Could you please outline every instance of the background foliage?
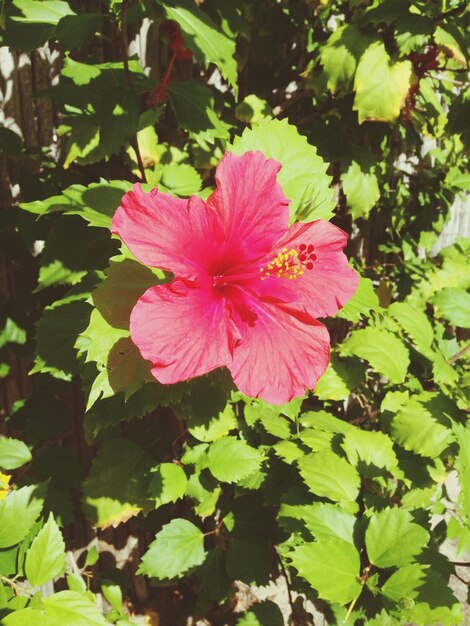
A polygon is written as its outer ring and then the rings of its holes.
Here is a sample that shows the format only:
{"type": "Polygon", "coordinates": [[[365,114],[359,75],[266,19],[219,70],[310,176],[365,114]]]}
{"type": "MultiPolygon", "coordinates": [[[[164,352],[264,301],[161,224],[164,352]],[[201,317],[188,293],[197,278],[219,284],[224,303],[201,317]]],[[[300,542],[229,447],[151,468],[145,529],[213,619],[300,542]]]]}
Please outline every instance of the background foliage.
{"type": "Polygon", "coordinates": [[[52,102],[57,113],[52,144],[31,148],[8,117],[0,129],[2,163],[8,162],[14,201],[1,212],[0,239],[13,296],[0,301],[0,376],[8,383],[19,357],[30,365],[26,396],[5,407],[4,438],[0,439],[0,617],[4,626],[132,624],[145,612],[149,623],[185,624],[188,615],[212,625],[267,626],[310,624],[320,611],[328,624],[387,626],[401,623],[462,625],[466,591],[457,599],[448,582],[467,576],[470,539],[470,457],[468,344],[470,268],[468,239],[461,238],[439,252],[437,242],[455,197],[469,190],[468,6],[453,0],[203,0],[106,0],[96,5],[70,0],[11,0],[1,6],[1,43],[14,51],[58,51],[59,74],[48,88],[36,88],[33,103],[52,102]],[[348,252],[362,277],[358,293],[336,317],[327,321],[334,347],[331,365],[313,394],[279,407],[241,396],[224,370],[171,388],[157,384],[131,341],[128,328],[130,310],[145,289],[167,277],[140,265],[109,231],[110,220],[124,192],[138,179],[179,196],[210,194],[215,166],[227,147],[239,154],[255,148],[283,162],[279,179],[292,203],[292,220],[331,219],[351,234],[348,252]],[[88,542],[90,531],[118,526],[138,541],[124,571],[88,542]],[[265,600],[240,613],[239,585],[261,586],[283,581],[289,602],[265,600]],[[146,603],[130,584],[136,577],[150,585],[146,603]],[[147,36],[147,55],[134,54],[136,42],[147,36]]]}

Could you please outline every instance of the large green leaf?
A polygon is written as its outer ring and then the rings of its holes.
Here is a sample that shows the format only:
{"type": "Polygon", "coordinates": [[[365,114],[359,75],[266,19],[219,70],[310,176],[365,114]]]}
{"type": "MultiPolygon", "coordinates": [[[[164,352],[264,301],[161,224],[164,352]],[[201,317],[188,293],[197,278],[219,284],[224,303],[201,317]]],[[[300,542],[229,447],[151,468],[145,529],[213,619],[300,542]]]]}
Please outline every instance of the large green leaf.
{"type": "Polygon", "coordinates": [[[402,602],[408,602],[417,598],[419,587],[424,583],[425,573],[421,564],[410,564],[399,569],[388,578],[382,587],[381,592],[383,595],[397,603],[402,602]]]}
{"type": "Polygon", "coordinates": [[[301,521],[317,540],[338,539],[354,544],[354,529],[356,521],[356,517],[336,504],[315,502],[309,505],[292,505],[282,504],[278,516],[281,521],[286,518],[291,518],[301,521]]]}
{"type": "Polygon", "coordinates": [[[370,279],[360,276],[359,284],[358,288],[352,298],[347,302],[343,308],[338,311],[337,316],[341,318],[346,319],[352,322],[359,322],[362,316],[370,317],[370,311],[378,310],[380,307],[378,297],[374,289],[373,283],[370,279]]]}
{"type": "Polygon", "coordinates": [[[40,486],[30,485],[10,493],[2,500],[0,500],[0,548],[7,548],[20,542],[32,528],[39,516],[43,507],[44,497],[44,489],[40,486]]]}
{"type": "Polygon", "coordinates": [[[356,469],[345,459],[339,456],[332,451],[326,449],[315,453],[306,455],[298,460],[298,466],[303,479],[311,491],[315,494],[322,497],[326,497],[334,501],[352,501],[356,499],[358,495],[360,486],[360,478],[356,469]]]}
{"type": "Polygon", "coordinates": [[[370,45],[360,59],[355,76],[354,87],[356,93],[353,108],[358,111],[359,123],[369,120],[391,122],[398,117],[403,106],[410,87],[413,73],[410,60],[396,62],[392,62],[383,42],[375,42],[370,45]]]}
{"type": "Polygon", "coordinates": [[[40,200],[19,204],[21,208],[29,212],[39,215],[54,212],[62,212],[67,215],[79,215],[92,226],[109,228],[111,224],[111,219],[120,203],[125,192],[131,190],[132,184],[124,181],[103,181],[99,183],[93,183],[87,186],[76,184],[67,188],[59,195],[50,197],[45,200],[40,200]]]}
{"type": "Polygon", "coordinates": [[[405,302],[394,302],[388,309],[388,313],[394,318],[410,337],[416,346],[422,354],[429,354],[430,348],[434,338],[434,334],[432,326],[427,316],[424,312],[405,302]]]}
{"type": "Polygon", "coordinates": [[[89,475],[82,485],[83,499],[83,509],[89,520],[95,525],[100,527],[115,526],[138,514],[146,504],[150,469],[154,464],[153,458],[137,444],[129,440],[116,438],[105,441],[93,461],[89,475]]]}
{"type": "Polygon", "coordinates": [[[235,51],[235,42],[220,31],[210,18],[208,14],[195,3],[190,0],[165,0],[162,4],[167,18],[176,21],[181,29],[185,46],[192,50],[198,60],[206,66],[213,62],[218,67],[221,73],[236,90],[237,84],[237,64],[234,57],[235,51]]]}
{"type": "Polygon", "coordinates": [[[26,575],[30,583],[35,587],[42,585],[56,577],[61,575],[65,570],[66,565],[65,558],[65,544],[59,528],[51,513],[48,520],[33,541],[26,555],[25,569],[26,575]]]}
{"type": "Polygon", "coordinates": [[[461,424],[454,425],[454,430],[459,446],[459,452],[456,461],[456,467],[459,473],[459,479],[462,489],[459,498],[459,502],[470,523],[470,429],[466,428],[461,424]]]}
{"type": "Polygon", "coordinates": [[[70,7],[68,3],[62,0],[14,0],[13,6],[21,12],[21,15],[13,15],[12,19],[19,22],[36,24],[40,23],[56,25],[64,16],[70,15],[74,15],[74,11],[70,7]]]}
{"type": "Polygon", "coordinates": [[[68,590],[59,592],[47,597],[43,601],[44,608],[48,617],[55,618],[61,625],[80,626],[106,626],[108,623],[103,616],[94,602],[85,594],[68,590]]]}
{"type": "Polygon", "coordinates": [[[365,536],[366,547],[369,559],[372,564],[380,568],[401,567],[410,563],[423,549],[429,538],[429,533],[421,526],[415,523],[410,513],[404,509],[388,508],[379,513],[373,514],[368,525],[365,536]]]}
{"type": "Polygon", "coordinates": [[[22,466],[31,461],[32,457],[31,453],[27,445],[22,441],[14,438],[0,437],[0,469],[7,470],[12,470],[17,469],[22,466]]]}
{"type": "Polygon", "coordinates": [[[445,415],[446,407],[439,400],[427,401],[420,402],[418,398],[412,398],[404,402],[393,418],[391,426],[392,437],[406,449],[423,456],[434,458],[440,455],[443,451],[453,440],[453,436],[449,420],[445,415]]]}
{"type": "Polygon", "coordinates": [[[187,485],[187,478],[183,469],[179,466],[173,463],[162,463],[152,471],[152,475],[148,490],[149,497],[155,500],[156,508],[170,502],[174,502],[183,497],[185,493],[187,485]]]}
{"type": "Polygon", "coordinates": [[[372,368],[389,379],[392,383],[402,383],[405,379],[409,364],[409,354],[407,349],[401,340],[389,332],[385,330],[374,328],[368,328],[354,331],[346,341],[341,346],[340,351],[342,355],[348,356],[355,355],[369,362],[372,368]]]}
{"type": "Polygon", "coordinates": [[[170,523],[166,524],[156,536],[155,540],[151,543],[147,551],[144,555],[139,569],[139,573],[160,579],[172,579],[180,576],[190,569],[202,563],[206,555],[204,548],[204,537],[202,531],[186,519],[173,519],[170,523]]]}
{"type": "Polygon", "coordinates": [[[354,24],[345,24],[337,29],[329,38],[326,44],[321,48],[320,57],[323,66],[328,78],[327,84],[330,90],[334,92],[338,89],[342,89],[346,91],[352,91],[353,80],[360,57],[371,42],[372,38],[364,33],[354,24]]]}
{"type": "Polygon", "coordinates": [[[374,431],[370,432],[357,428],[346,432],[342,446],[351,464],[357,467],[359,472],[367,476],[375,474],[378,468],[384,468],[393,473],[397,468],[398,463],[396,455],[393,448],[393,443],[389,436],[383,433],[374,431]]]}
{"type": "Polygon", "coordinates": [[[344,191],[351,214],[355,219],[360,218],[367,218],[371,210],[375,205],[380,197],[380,190],[374,160],[357,156],[350,164],[346,171],[342,174],[341,179],[344,191]]]}
{"type": "Polygon", "coordinates": [[[452,324],[464,328],[470,328],[470,293],[462,289],[448,287],[443,289],[434,295],[431,302],[436,306],[439,316],[443,317],[452,324]]]}
{"type": "Polygon", "coordinates": [[[215,478],[223,482],[236,482],[256,471],[259,467],[263,458],[260,452],[246,443],[231,436],[227,436],[214,441],[210,446],[207,452],[207,466],[215,478]]]}
{"type": "Polygon", "coordinates": [[[251,129],[245,129],[241,137],[235,137],[231,150],[240,155],[248,151],[260,150],[268,157],[278,160],[282,165],[278,178],[286,195],[291,201],[290,209],[292,219],[303,220],[328,219],[332,218],[334,205],[333,191],[330,186],[331,177],[326,174],[328,166],[318,154],[316,148],[310,144],[304,136],[299,134],[295,126],[291,125],[285,120],[272,119],[263,121],[251,129]]]}
{"type": "Polygon", "coordinates": [[[360,594],[362,587],[359,581],[360,565],[360,558],[357,549],[350,543],[337,538],[323,540],[313,543],[305,543],[297,547],[289,555],[293,565],[301,576],[307,580],[317,591],[320,597],[334,603],[345,604],[355,598],[360,594]]]}

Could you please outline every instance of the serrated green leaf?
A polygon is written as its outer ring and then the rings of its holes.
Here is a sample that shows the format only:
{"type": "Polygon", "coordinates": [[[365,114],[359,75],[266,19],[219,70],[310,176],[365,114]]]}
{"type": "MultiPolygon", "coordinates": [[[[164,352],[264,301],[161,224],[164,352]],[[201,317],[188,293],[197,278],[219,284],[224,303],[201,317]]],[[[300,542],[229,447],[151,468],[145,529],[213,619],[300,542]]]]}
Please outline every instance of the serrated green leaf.
{"type": "Polygon", "coordinates": [[[397,603],[405,601],[413,600],[417,597],[419,587],[424,583],[425,573],[422,565],[416,564],[412,564],[403,567],[394,572],[386,581],[382,587],[381,592],[383,595],[397,603]]]}
{"type": "Polygon", "coordinates": [[[253,605],[237,622],[236,626],[284,626],[284,620],[282,612],[278,605],[271,601],[267,600],[253,605]]]}
{"type": "Polygon", "coordinates": [[[12,470],[17,469],[32,460],[32,456],[28,447],[24,442],[14,438],[0,437],[0,469],[7,470],[12,470]]]}
{"type": "Polygon", "coordinates": [[[19,345],[24,345],[26,342],[26,331],[16,324],[16,322],[10,318],[7,318],[5,322],[5,326],[0,332],[0,348],[3,348],[6,344],[13,343],[19,345]]]}
{"type": "Polygon", "coordinates": [[[64,573],[66,565],[65,558],[65,544],[61,533],[51,513],[47,521],[33,541],[26,555],[25,568],[26,575],[30,583],[35,587],[42,585],[56,577],[64,573]]]}
{"type": "Polygon", "coordinates": [[[362,587],[359,581],[360,559],[358,551],[351,543],[338,539],[327,539],[312,543],[306,543],[296,548],[289,555],[293,565],[301,576],[307,580],[317,591],[320,597],[331,602],[338,603],[343,605],[357,597],[361,591],[362,587]]]}
{"type": "Polygon", "coordinates": [[[358,111],[359,120],[360,124],[367,120],[392,122],[398,117],[403,106],[410,87],[413,73],[410,60],[396,62],[392,62],[383,42],[375,42],[368,47],[360,59],[355,76],[354,84],[355,94],[353,109],[358,111]]]}
{"type": "Polygon", "coordinates": [[[76,15],[70,7],[68,3],[62,0],[14,0],[13,6],[21,12],[21,15],[12,15],[12,19],[19,22],[36,24],[40,23],[56,25],[64,16],[71,15],[76,15]]]}
{"type": "Polygon", "coordinates": [[[351,214],[354,219],[362,218],[366,219],[380,197],[380,191],[376,171],[375,163],[370,159],[366,159],[363,157],[358,160],[353,160],[346,171],[342,174],[341,179],[344,191],[351,214]]]}
{"type": "Polygon", "coordinates": [[[439,407],[433,410],[432,405],[420,403],[418,399],[412,399],[405,401],[394,417],[391,424],[391,433],[393,438],[406,449],[423,456],[428,456],[432,458],[439,456],[442,452],[453,440],[452,432],[449,427],[449,422],[444,416],[444,411],[441,412],[439,407]]]}
{"type": "Polygon", "coordinates": [[[132,188],[132,184],[125,181],[104,181],[99,183],[93,183],[88,186],[76,184],[69,187],[59,195],[50,197],[45,200],[39,200],[26,203],[20,203],[20,208],[37,215],[56,212],[62,212],[67,215],[79,215],[92,226],[110,228],[112,217],[120,203],[123,195],[132,188]]]}
{"type": "Polygon", "coordinates": [[[302,478],[310,490],[315,494],[322,497],[326,497],[334,501],[352,501],[356,499],[358,495],[360,486],[360,478],[356,469],[345,459],[339,456],[330,450],[322,450],[315,453],[306,455],[298,461],[298,465],[302,478]]]}
{"type": "Polygon", "coordinates": [[[327,83],[330,90],[334,92],[338,89],[348,91],[352,90],[353,81],[359,59],[371,42],[372,38],[364,33],[354,24],[345,24],[337,29],[329,38],[325,45],[321,47],[320,59],[328,79],[327,83]]]}
{"type": "Polygon", "coordinates": [[[338,539],[354,544],[354,529],[356,521],[356,517],[347,511],[342,509],[337,504],[323,503],[318,502],[308,505],[289,505],[285,504],[281,505],[278,516],[281,520],[286,517],[302,521],[315,538],[319,540],[334,539],[338,539]]]}
{"type": "Polygon", "coordinates": [[[333,191],[330,187],[331,177],[326,174],[328,164],[318,155],[315,147],[310,144],[304,136],[299,134],[295,126],[288,124],[287,120],[264,120],[252,129],[245,129],[241,137],[235,137],[231,150],[235,153],[240,155],[251,150],[260,150],[268,157],[278,160],[283,166],[278,175],[278,179],[286,195],[291,201],[290,210],[292,219],[307,221],[318,219],[330,219],[334,209],[333,191]]]}
{"type": "Polygon", "coordinates": [[[386,434],[374,431],[370,432],[356,428],[349,431],[345,434],[343,443],[341,444],[351,464],[357,467],[359,472],[367,476],[373,476],[377,469],[384,468],[393,473],[397,468],[398,463],[396,455],[393,448],[393,442],[386,434]]]}
{"type": "Polygon", "coordinates": [[[378,310],[380,307],[379,300],[371,280],[362,276],[361,275],[358,288],[353,296],[337,314],[338,317],[354,322],[360,321],[361,317],[364,316],[368,317],[371,311],[378,310]]]}
{"type": "Polygon", "coordinates": [[[202,185],[202,181],[201,177],[195,168],[188,164],[180,164],[172,162],[172,163],[163,165],[160,174],[160,183],[171,193],[181,197],[186,197],[199,192],[202,185]]]}
{"type": "Polygon", "coordinates": [[[171,82],[168,89],[169,96],[176,113],[178,126],[194,136],[200,135],[206,141],[213,144],[216,138],[223,139],[228,139],[230,126],[218,117],[215,111],[215,102],[213,94],[210,88],[193,79],[189,80],[171,82]]]}
{"type": "Polygon", "coordinates": [[[0,500],[0,548],[7,548],[20,542],[32,528],[39,516],[43,507],[44,497],[44,489],[40,486],[34,485],[30,485],[10,493],[2,500],[0,500]]]}
{"type": "Polygon", "coordinates": [[[153,469],[148,490],[149,497],[155,500],[155,504],[157,508],[169,502],[175,502],[184,496],[187,485],[187,478],[183,469],[179,466],[173,463],[161,463],[157,468],[153,469]]]}
{"type": "Polygon", "coordinates": [[[373,369],[386,377],[393,383],[403,383],[408,370],[409,362],[409,353],[402,341],[388,331],[375,328],[367,328],[354,331],[346,341],[340,346],[340,354],[348,356],[355,355],[367,361],[373,369]]]}
{"type": "Polygon", "coordinates": [[[47,615],[45,611],[28,607],[13,612],[2,618],[2,626],[64,626],[64,623],[59,621],[52,616],[47,615]]]}
{"type": "Polygon", "coordinates": [[[413,518],[408,511],[396,508],[387,508],[380,512],[372,515],[365,534],[366,547],[369,559],[372,564],[380,568],[401,567],[410,563],[416,555],[420,553],[428,542],[429,534],[423,527],[413,522],[413,518]]]}
{"type": "Polygon", "coordinates": [[[207,555],[204,549],[204,536],[200,529],[186,519],[174,519],[163,527],[144,555],[138,572],[159,579],[172,579],[180,576],[190,569],[202,563],[207,555]]]}
{"type": "Polygon", "coordinates": [[[74,591],[69,590],[65,591],[61,591],[45,598],[43,602],[46,615],[55,619],[61,624],[69,624],[75,626],[106,626],[108,623],[97,607],[95,603],[91,601],[87,595],[74,591]]]}
{"type": "Polygon", "coordinates": [[[244,442],[231,436],[226,436],[211,443],[207,452],[207,466],[214,477],[223,482],[236,482],[256,471],[260,466],[263,458],[261,453],[244,442]]]}
{"type": "Polygon", "coordinates": [[[162,5],[167,18],[176,21],[181,29],[185,46],[193,51],[197,59],[206,66],[213,62],[218,67],[221,73],[233,87],[237,89],[237,64],[234,57],[235,51],[235,42],[221,32],[212,21],[207,13],[197,5],[189,0],[166,0],[162,5]]]}
{"type": "Polygon", "coordinates": [[[146,504],[150,468],[155,464],[151,456],[135,443],[129,440],[115,438],[104,442],[93,461],[89,475],[82,485],[83,499],[82,507],[87,517],[93,524],[102,528],[110,526],[115,526],[138,514],[146,504]]]}
{"type": "Polygon", "coordinates": [[[470,430],[461,424],[454,424],[454,430],[459,446],[459,452],[455,462],[456,467],[459,473],[459,479],[462,489],[459,498],[459,502],[470,523],[470,430]]]}
{"type": "Polygon", "coordinates": [[[444,318],[454,325],[464,328],[470,328],[470,293],[462,289],[448,287],[443,289],[434,295],[431,300],[437,309],[438,315],[444,318]]]}
{"type": "Polygon", "coordinates": [[[431,324],[426,314],[422,311],[404,302],[395,302],[390,305],[388,312],[399,324],[411,338],[413,342],[422,354],[428,354],[432,343],[434,339],[434,332],[431,324]]]}

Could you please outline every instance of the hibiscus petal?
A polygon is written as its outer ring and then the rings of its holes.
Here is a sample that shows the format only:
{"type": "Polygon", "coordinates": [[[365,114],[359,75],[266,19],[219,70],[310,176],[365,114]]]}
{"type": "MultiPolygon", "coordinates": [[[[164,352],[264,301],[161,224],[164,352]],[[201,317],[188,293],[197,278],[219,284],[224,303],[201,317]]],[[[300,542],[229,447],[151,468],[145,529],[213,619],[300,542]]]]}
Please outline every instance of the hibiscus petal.
{"type": "Polygon", "coordinates": [[[223,231],[223,224],[216,212],[201,199],[195,196],[187,200],[179,199],[154,189],[146,194],[139,184],[135,184],[133,190],[124,195],[122,203],[113,217],[111,231],[120,237],[138,260],[146,265],[171,271],[183,277],[193,277],[201,271],[205,271],[220,258],[222,253],[223,231]]]}
{"type": "Polygon", "coordinates": [[[355,270],[350,267],[343,250],[347,242],[347,234],[339,228],[327,221],[320,220],[310,223],[295,223],[289,229],[286,237],[278,243],[279,248],[295,249],[299,250],[302,245],[307,247],[313,245],[312,269],[305,269],[303,275],[291,281],[285,279],[271,278],[263,282],[268,283],[259,290],[275,292],[276,280],[284,283],[279,290],[280,298],[283,292],[288,290],[293,296],[289,298],[284,294],[285,301],[295,301],[299,303],[314,317],[325,317],[335,314],[354,294],[358,286],[359,278],[355,270]]]}
{"type": "Polygon", "coordinates": [[[136,304],[131,314],[130,323],[131,338],[139,349],[143,357],[153,363],[152,373],[161,383],[174,383],[204,374],[231,361],[231,351],[234,340],[233,333],[235,329],[229,317],[224,298],[219,292],[208,285],[177,279],[170,283],[148,289],[136,304]]]}
{"type": "Polygon", "coordinates": [[[305,394],[305,389],[313,389],[320,376],[325,372],[329,362],[329,335],[325,326],[305,313],[293,310],[288,306],[256,301],[247,297],[244,302],[234,302],[234,317],[243,337],[234,350],[232,362],[229,366],[235,384],[245,394],[252,397],[259,397],[272,404],[282,404],[305,394]]]}
{"type": "Polygon", "coordinates": [[[228,251],[237,249],[240,262],[261,255],[267,250],[285,233],[289,220],[289,201],[285,196],[276,176],[282,165],[275,160],[267,159],[261,152],[255,151],[239,156],[226,152],[216,169],[217,188],[207,201],[222,216],[225,226],[228,251]]]}

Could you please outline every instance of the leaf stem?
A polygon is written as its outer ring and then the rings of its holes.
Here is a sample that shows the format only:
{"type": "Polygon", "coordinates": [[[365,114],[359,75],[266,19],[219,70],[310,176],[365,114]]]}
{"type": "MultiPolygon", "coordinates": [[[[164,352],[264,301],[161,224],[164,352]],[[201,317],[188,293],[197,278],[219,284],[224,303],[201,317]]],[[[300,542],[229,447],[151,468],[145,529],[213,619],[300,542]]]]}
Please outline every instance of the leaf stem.
{"type": "Polygon", "coordinates": [[[26,588],[16,583],[14,580],[2,575],[0,575],[0,581],[2,581],[12,587],[15,591],[20,592],[21,595],[25,595],[31,598],[32,596],[26,589],[26,588]]]}

